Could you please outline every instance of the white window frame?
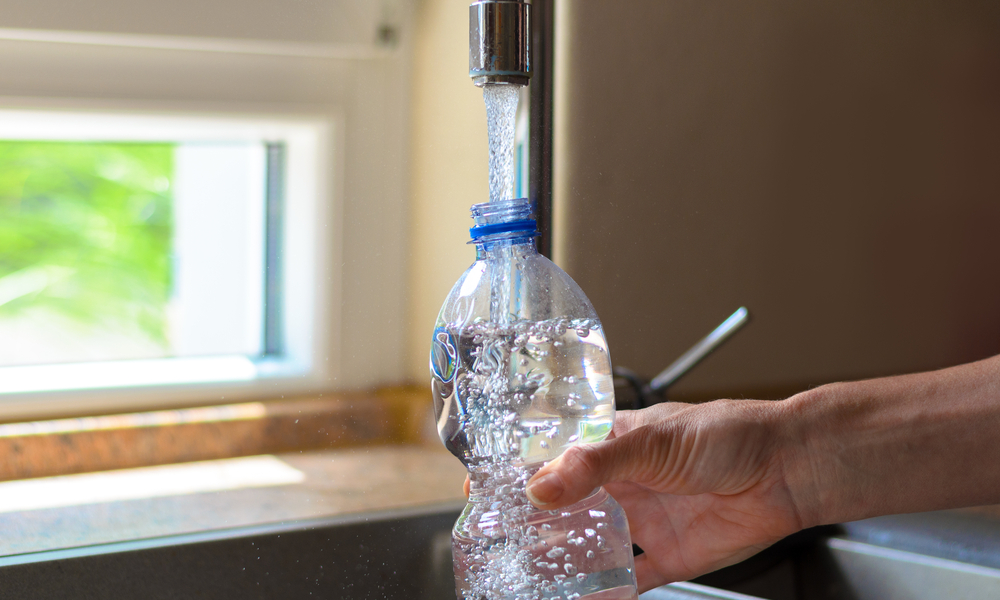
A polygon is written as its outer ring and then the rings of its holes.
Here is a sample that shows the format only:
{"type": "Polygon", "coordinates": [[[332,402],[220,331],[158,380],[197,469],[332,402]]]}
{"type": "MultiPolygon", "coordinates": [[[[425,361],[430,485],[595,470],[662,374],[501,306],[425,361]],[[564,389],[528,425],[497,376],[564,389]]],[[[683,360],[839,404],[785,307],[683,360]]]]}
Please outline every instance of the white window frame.
{"type": "Polygon", "coordinates": [[[60,34],[4,29],[0,16],[0,94],[0,139],[44,139],[39,131],[49,129],[48,139],[174,141],[216,138],[226,129],[226,140],[281,141],[286,148],[283,238],[284,356],[253,361],[239,356],[128,361],[0,368],[0,420],[102,412],[123,412],[176,405],[234,402],[377,387],[405,381],[404,343],[399,334],[406,317],[406,137],[409,3],[395,1],[396,46],[389,48],[350,44],[170,37],[151,35],[60,34]],[[167,122],[175,132],[165,140],[158,127],[167,122]],[[56,383],[40,390],[36,382],[47,379],[56,383]],[[65,76],[72,67],[79,76],[65,76]]]}
{"type": "MultiPolygon", "coordinates": [[[[317,267],[317,257],[331,253],[330,245],[313,224],[330,221],[318,199],[329,185],[322,169],[321,157],[329,154],[328,142],[334,124],[321,120],[214,117],[183,115],[152,115],[91,112],[0,110],[0,140],[21,140],[87,142],[113,141],[130,142],[280,142],[285,148],[283,207],[282,297],[285,308],[281,313],[284,342],[283,356],[260,358],[236,355],[189,358],[172,358],[0,367],[0,402],[20,394],[189,384],[261,384],[265,381],[326,376],[323,364],[315,357],[329,353],[329,339],[314,338],[314,325],[322,316],[316,309],[327,301],[325,290],[315,284],[323,275],[317,267]]],[[[257,264],[263,271],[263,247],[257,264]]],[[[261,227],[265,216],[261,205],[261,227]]]]}

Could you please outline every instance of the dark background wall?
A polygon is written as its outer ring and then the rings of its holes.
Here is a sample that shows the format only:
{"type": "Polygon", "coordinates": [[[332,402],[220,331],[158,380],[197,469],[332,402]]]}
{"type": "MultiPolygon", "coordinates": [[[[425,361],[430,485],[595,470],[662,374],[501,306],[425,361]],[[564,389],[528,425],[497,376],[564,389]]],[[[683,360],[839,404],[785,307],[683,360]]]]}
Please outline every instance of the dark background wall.
{"type": "Polygon", "coordinates": [[[992,1],[724,0],[561,0],[558,51],[556,179],[556,259],[586,290],[604,321],[615,363],[652,376],[742,304],[750,308],[754,322],[674,388],[673,397],[690,400],[722,396],[777,397],[824,382],[930,369],[982,358],[1000,352],[1000,4],[992,1]]]}

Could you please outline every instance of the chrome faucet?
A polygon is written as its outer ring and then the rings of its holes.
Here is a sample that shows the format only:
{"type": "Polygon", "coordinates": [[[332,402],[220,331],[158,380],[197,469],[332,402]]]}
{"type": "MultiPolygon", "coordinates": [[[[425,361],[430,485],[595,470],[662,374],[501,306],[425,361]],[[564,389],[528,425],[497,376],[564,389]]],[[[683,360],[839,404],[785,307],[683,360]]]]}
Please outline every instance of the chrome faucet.
{"type": "Polygon", "coordinates": [[[531,38],[531,5],[522,0],[481,0],[470,5],[470,49],[469,56],[470,76],[476,86],[506,84],[527,85],[531,74],[530,42],[531,38]]]}

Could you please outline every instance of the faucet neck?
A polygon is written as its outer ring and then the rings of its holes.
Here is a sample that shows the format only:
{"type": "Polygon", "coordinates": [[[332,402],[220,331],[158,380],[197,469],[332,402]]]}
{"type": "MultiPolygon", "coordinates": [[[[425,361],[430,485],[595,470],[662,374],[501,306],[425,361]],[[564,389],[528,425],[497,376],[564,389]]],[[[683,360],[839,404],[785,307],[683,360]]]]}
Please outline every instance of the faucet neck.
{"type": "Polygon", "coordinates": [[[480,0],[470,5],[470,37],[469,72],[474,84],[479,87],[498,84],[527,85],[531,75],[530,45],[531,33],[531,4],[516,0],[480,0]]]}

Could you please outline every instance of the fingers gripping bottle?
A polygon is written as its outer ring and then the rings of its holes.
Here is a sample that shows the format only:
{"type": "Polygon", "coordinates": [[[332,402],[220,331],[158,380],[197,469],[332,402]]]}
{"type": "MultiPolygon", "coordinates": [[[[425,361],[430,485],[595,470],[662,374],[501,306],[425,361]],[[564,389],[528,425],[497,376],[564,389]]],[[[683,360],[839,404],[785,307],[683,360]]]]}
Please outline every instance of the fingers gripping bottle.
{"type": "Polygon", "coordinates": [[[471,479],[470,501],[453,529],[453,551],[458,597],[463,600],[614,600],[637,598],[632,551],[626,515],[617,502],[600,487],[578,504],[556,511],[539,510],[526,499],[525,483],[539,468],[573,445],[601,441],[610,433],[615,415],[611,365],[602,327],[589,300],[569,276],[536,250],[532,206],[526,198],[474,205],[472,209],[475,225],[470,232],[478,254],[475,262],[456,283],[440,310],[433,336],[430,362],[438,432],[447,448],[467,466],[471,479]]]}

